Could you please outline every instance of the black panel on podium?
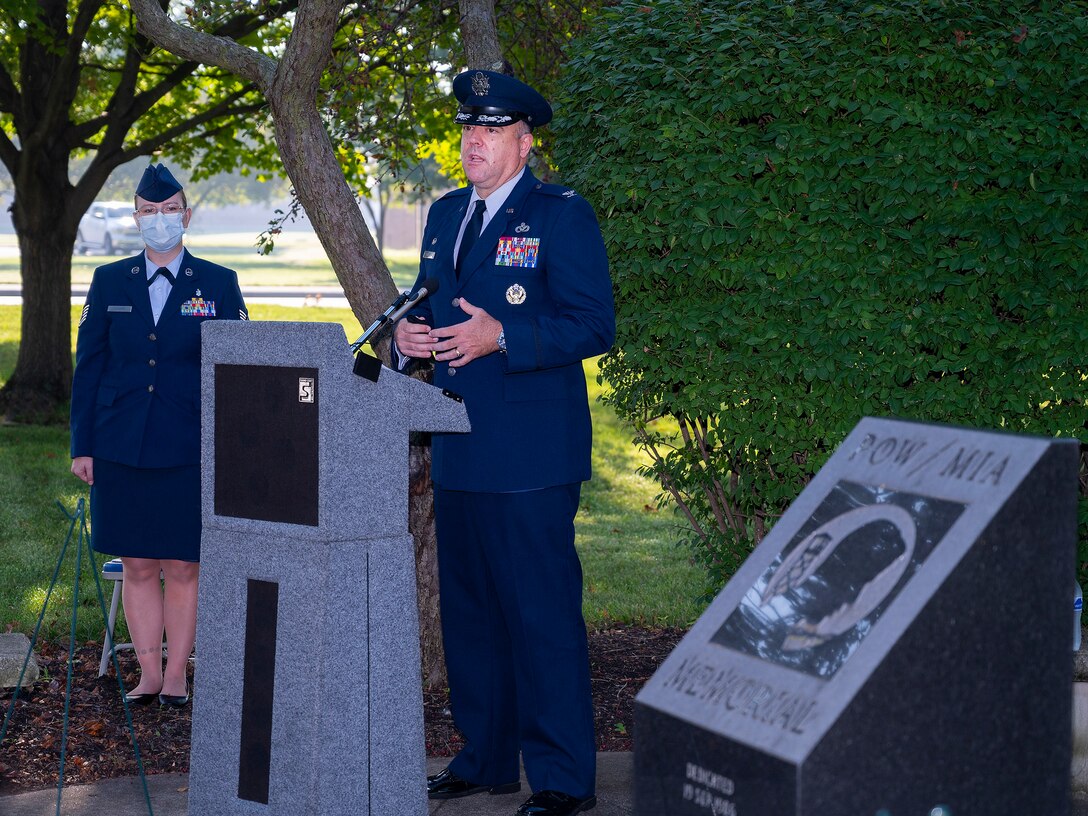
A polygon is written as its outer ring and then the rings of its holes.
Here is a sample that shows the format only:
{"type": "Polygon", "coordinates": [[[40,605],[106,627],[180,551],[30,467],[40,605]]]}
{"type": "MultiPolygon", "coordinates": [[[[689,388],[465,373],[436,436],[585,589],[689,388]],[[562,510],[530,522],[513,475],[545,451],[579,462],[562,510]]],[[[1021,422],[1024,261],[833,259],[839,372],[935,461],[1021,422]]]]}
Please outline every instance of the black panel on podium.
{"type": "Polygon", "coordinates": [[[215,463],[214,506],[216,515],[316,526],[318,522],[319,470],[317,383],[317,368],[219,364],[215,366],[215,463]]]}

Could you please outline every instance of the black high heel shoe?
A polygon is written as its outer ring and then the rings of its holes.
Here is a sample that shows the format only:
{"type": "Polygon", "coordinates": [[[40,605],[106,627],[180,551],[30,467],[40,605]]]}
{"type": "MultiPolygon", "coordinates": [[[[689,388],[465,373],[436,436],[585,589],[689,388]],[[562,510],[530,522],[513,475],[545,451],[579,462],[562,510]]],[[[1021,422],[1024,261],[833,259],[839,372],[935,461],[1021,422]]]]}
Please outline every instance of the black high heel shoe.
{"type": "Polygon", "coordinates": [[[187,683],[184,695],[169,695],[160,693],[158,697],[160,705],[171,707],[183,707],[189,703],[190,699],[190,695],[187,683]]]}
{"type": "Polygon", "coordinates": [[[124,697],[124,701],[129,705],[146,705],[152,702],[157,697],[162,696],[157,693],[143,693],[133,694],[125,692],[124,697]]]}

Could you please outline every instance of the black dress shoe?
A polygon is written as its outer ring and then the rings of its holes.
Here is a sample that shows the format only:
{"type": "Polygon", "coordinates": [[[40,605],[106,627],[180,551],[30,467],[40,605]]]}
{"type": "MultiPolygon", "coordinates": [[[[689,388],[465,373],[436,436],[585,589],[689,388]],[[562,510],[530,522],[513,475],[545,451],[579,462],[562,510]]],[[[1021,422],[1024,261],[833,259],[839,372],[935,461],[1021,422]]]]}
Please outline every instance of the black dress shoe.
{"type": "Polygon", "coordinates": [[[124,701],[129,705],[145,705],[150,703],[159,695],[156,693],[139,693],[135,694],[126,692],[124,695],[124,701]]]}
{"type": "Polygon", "coordinates": [[[497,785],[478,784],[462,779],[446,768],[437,774],[427,778],[427,788],[428,798],[439,800],[458,798],[484,792],[494,795],[515,793],[521,790],[520,781],[497,785]]]}
{"type": "Polygon", "coordinates": [[[592,796],[582,799],[555,790],[544,790],[535,793],[517,810],[515,816],[569,816],[590,810],[596,805],[596,797],[592,796]]]}
{"type": "Polygon", "coordinates": [[[190,697],[188,686],[186,686],[186,692],[182,695],[171,695],[159,693],[158,697],[160,705],[170,707],[183,707],[189,703],[190,697]]]}

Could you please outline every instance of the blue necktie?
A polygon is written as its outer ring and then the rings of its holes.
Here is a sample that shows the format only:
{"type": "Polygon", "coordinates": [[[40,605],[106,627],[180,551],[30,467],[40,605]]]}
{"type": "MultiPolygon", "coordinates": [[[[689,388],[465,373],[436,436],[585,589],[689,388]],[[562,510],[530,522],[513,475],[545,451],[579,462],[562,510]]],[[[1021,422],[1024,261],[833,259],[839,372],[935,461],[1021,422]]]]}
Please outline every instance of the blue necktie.
{"type": "Polygon", "coordinates": [[[455,270],[459,275],[462,264],[481,232],[486,205],[484,200],[478,199],[474,211],[462,237],[456,259],[455,270]]]}

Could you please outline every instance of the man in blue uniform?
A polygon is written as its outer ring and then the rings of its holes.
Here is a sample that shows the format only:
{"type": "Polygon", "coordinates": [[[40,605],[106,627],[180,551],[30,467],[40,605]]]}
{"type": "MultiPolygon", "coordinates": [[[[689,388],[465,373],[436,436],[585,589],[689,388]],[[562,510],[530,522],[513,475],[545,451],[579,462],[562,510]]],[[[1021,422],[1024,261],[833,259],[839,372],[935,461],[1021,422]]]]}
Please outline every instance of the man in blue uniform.
{"type": "Polygon", "coordinates": [[[135,213],[146,248],[142,254],[96,268],[79,324],[71,407],[72,472],[91,486],[92,545],[97,551],[123,557],[123,596],[126,619],[141,668],[140,682],[125,695],[130,703],[183,706],[189,702],[186,668],[194,642],[201,521],[200,498],[200,325],[208,319],[248,319],[235,272],[192,256],[181,244],[191,216],[182,187],[163,164],[147,167],[135,193],[135,213]],[[169,646],[165,672],[161,655],[164,632],[169,646]]]}
{"type": "Polygon", "coordinates": [[[533,794],[517,811],[518,816],[569,816],[595,806],[595,743],[586,633],[581,611],[582,572],[574,546],[574,522],[582,482],[590,477],[591,427],[582,360],[606,352],[615,338],[614,306],[607,259],[597,220],[589,204],[571,189],[539,182],[526,167],[533,140],[532,129],[551,120],[552,109],[538,92],[508,75],[471,70],[455,78],[462,165],[472,186],[453,191],[432,205],[423,239],[419,279],[437,278],[440,294],[425,301],[396,326],[395,343],[400,355],[435,360],[434,384],[462,396],[472,425],[471,433],[434,436],[432,460],[444,639],[453,715],[467,743],[442,773],[428,779],[428,796],[438,799],[519,791],[519,753],[533,794]]]}

